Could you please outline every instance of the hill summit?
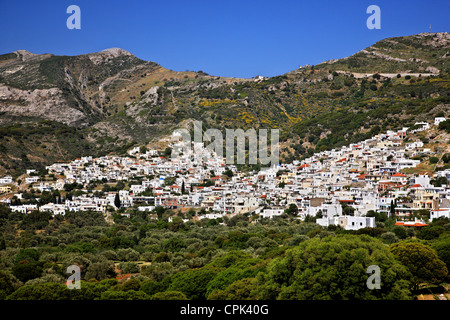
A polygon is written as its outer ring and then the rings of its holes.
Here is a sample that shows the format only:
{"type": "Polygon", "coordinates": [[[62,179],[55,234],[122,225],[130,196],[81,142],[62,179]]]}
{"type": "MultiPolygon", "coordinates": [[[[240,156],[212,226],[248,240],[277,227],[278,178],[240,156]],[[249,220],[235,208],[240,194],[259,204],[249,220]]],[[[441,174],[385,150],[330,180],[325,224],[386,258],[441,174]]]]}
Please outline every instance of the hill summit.
{"type": "Polygon", "coordinates": [[[0,146],[0,166],[9,170],[20,169],[25,160],[40,166],[61,159],[69,159],[83,155],[96,155],[108,152],[122,152],[134,145],[158,144],[180,126],[190,128],[193,120],[201,120],[204,128],[280,128],[283,146],[282,159],[289,161],[303,157],[315,151],[326,150],[359,140],[383,130],[413,125],[417,121],[430,120],[437,114],[448,116],[449,105],[450,35],[446,33],[423,33],[415,35],[384,39],[343,59],[330,60],[314,66],[304,66],[285,74],[269,78],[257,77],[251,79],[231,78],[210,75],[201,70],[178,72],[167,69],[155,62],[141,60],[125,49],[111,48],[98,52],[74,56],[58,56],[50,54],[34,54],[22,49],[0,56],[0,129],[5,137],[0,146]]]}

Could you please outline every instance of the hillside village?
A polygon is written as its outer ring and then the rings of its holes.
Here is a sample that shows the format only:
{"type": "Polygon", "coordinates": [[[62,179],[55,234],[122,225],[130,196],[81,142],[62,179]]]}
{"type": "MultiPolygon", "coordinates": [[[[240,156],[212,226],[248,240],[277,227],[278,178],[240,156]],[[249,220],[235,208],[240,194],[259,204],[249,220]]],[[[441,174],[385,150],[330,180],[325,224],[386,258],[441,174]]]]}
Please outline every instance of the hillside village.
{"type": "MultiPolygon", "coordinates": [[[[450,178],[450,170],[446,169],[429,175],[403,174],[403,169],[416,167],[421,161],[412,158],[422,154],[431,156],[435,153],[424,145],[422,141],[403,141],[412,133],[419,132],[436,126],[446,118],[436,118],[433,123],[424,122],[416,123],[413,130],[403,129],[379,134],[369,139],[337,149],[317,153],[308,159],[287,164],[282,163],[259,171],[240,172],[236,166],[227,164],[204,148],[194,154],[183,154],[173,158],[156,150],[130,149],[127,157],[109,155],[97,158],[83,157],[67,163],[56,163],[47,167],[48,175],[43,180],[32,170],[28,170],[23,184],[9,176],[0,177],[1,201],[9,206],[12,211],[27,213],[34,210],[48,211],[55,215],[64,214],[68,211],[92,211],[103,212],[106,217],[117,211],[128,216],[127,209],[132,208],[145,212],[157,219],[155,208],[159,206],[176,210],[194,209],[193,214],[183,216],[184,220],[219,219],[236,215],[245,215],[253,222],[280,217],[290,216],[302,220],[313,218],[321,226],[337,225],[347,230],[376,227],[374,212],[395,215],[397,224],[417,227],[426,226],[428,221],[441,217],[450,218],[450,188],[446,182],[437,187],[431,183],[433,179],[450,178]],[[82,191],[66,199],[60,196],[55,201],[44,204],[23,199],[24,192],[33,189],[41,193],[67,190],[70,185],[80,185],[82,191]],[[129,181],[128,186],[115,191],[88,188],[89,184],[106,184],[129,181]]],[[[183,143],[174,139],[170,147],[176,147],[183,143]]]]}

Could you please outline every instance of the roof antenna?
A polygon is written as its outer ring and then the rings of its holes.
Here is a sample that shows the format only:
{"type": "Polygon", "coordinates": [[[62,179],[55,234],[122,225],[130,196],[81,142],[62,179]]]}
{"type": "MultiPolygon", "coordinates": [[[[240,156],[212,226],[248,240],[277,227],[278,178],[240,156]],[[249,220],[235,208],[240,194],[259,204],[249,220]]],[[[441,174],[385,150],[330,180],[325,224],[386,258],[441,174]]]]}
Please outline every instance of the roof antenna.
{"type": "Polygon", "coordinates": [[[431,23],[429,26],[430,34],[431,32],[431,23]]]}

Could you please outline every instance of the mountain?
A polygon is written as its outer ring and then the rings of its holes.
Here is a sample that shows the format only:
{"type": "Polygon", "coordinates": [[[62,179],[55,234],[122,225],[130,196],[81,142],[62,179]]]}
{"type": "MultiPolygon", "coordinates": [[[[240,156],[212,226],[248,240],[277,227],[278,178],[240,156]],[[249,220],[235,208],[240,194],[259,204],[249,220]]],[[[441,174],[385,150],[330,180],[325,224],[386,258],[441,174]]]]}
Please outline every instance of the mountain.
{"type": "Polygon", "coordinates": [[[288,161],[308,155],[317,150],[325,150],[368,137],[382,130],[413,125],[416,121],[431,119],[438,114],[448,115],[449,105],[450,37],[449,33],[423,33],[416,35],[385,39],[346,58],[327,61],[315,66],[305,66],[276,77],[246,79],[212,76],[202,71],[190,71],[178,72],[167,69],[154,62],[144,61],[125,50],[116,48],[75,56],[58,56],[50,54],[35,54],[22,50],[0,56],[0,137],[0,167],[5,171],[20,172],[26,167],[40,168],[49,163],[68,160],[85,155],[99,155],[109,152],[123,152],[132,145],[159,143],[177,127],[189,127],[193,120],[203,120],[203,128],[281,128],[282,159],[288,161]]]}

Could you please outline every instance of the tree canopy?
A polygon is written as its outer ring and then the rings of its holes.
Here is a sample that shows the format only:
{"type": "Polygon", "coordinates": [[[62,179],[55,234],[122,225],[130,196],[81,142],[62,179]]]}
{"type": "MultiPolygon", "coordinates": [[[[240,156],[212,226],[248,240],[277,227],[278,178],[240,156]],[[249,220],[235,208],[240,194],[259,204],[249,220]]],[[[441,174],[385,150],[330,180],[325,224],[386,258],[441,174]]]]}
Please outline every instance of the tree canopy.
{"type": "Polygon", "coordinates": [[[350,235],[336,237],[330,236],[323,238],[315,238],[302,242],[296,247],[288,250],[283,257],[275,258],[269,265],[266,273],[258,274],[260,296],[265,299],[325,300],[368,299],[407,299],[411,298],[408,286],[408,270],[398,262],[382,242],[365,235],[358,236],[350,235]],[[366,270],[370,265],[377,265],[381,270],[381,290],[369,290],[366,285],[368,277],[366,270]]]}

